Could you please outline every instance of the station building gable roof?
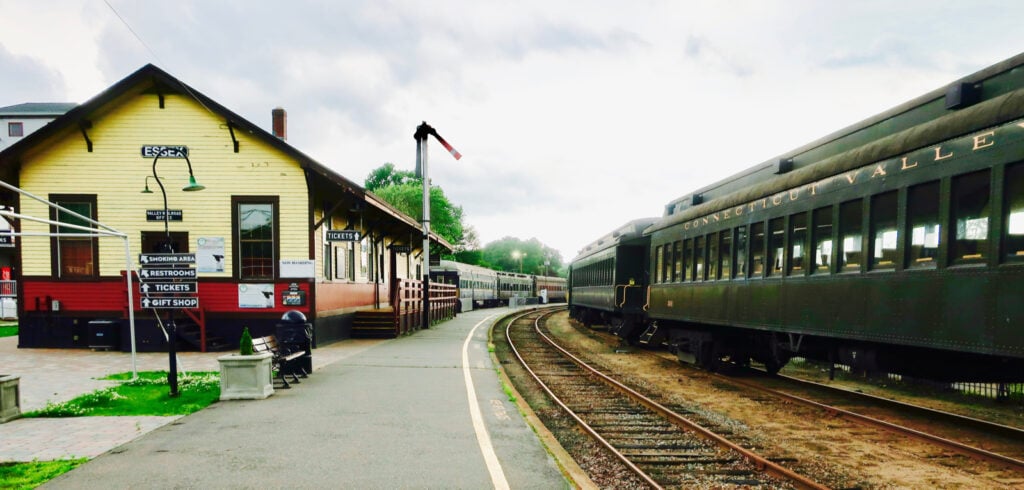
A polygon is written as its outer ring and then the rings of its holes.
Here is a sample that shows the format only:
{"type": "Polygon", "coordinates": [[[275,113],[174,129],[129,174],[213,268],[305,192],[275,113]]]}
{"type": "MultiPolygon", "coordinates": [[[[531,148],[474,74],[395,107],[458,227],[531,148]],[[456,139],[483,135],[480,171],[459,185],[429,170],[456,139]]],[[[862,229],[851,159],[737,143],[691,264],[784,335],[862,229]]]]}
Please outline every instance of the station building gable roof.
{"type": "MultiPolygon", "coordinates": [[[[156,94],[162,102],[164,96],[174,94],[191,97],[213,113],[223,118],[227,129],[225,138],[230,138],[229,132],[242,131],[278,150],[294,160],[314,182],[310,186],[310,192],[317,188],[328,194],[346,195],[366,203],[368,210],[385,217],[379,228],[389,233],[410,233],[419,229],[418,222],[367,191],[359,185],[320,163],[286,142],[234,112],[152,64],[147,64],[84,103],[72,107],[40,130],[34,132],[0,152],[0,179],[16,183],[20,164],[25,157],[46,148],[51,142],[79,133],[87,134],[91,121],[127,100],[141,94],[156,94]]],[[[50,109],[63,107],[62,103],[50,104],[29,103],[7,107],[12,110],[43,110],[47,105],[50,109]]],[[[433,233],[430,238],[449,251],[453,246],[433,233]]],[[[409,243],[415,246],[415,239],[409,243]]]]}

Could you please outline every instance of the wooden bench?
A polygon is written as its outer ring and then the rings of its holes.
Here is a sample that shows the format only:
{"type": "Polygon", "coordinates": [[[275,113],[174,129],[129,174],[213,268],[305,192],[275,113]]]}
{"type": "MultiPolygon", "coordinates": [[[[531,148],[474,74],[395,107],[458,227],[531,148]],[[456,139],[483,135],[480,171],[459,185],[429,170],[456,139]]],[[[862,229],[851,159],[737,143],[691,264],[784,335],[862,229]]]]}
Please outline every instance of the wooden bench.
{"type": "Polygon", "coordinates": [[[304,379],[308,374],[299,361],[306,355],[305,351],[301,350],[293,352],[282,352],[279,347],[276,337],[272,335],[253,339],[253,353],[270,352],[273,356],[272,360],[274,368],[277,372],[283,384],[283,389],[289,389],[290,386],[285,374],[290,374],[293,378],[293,383],[300,383],[297,370],[304,379]]]}

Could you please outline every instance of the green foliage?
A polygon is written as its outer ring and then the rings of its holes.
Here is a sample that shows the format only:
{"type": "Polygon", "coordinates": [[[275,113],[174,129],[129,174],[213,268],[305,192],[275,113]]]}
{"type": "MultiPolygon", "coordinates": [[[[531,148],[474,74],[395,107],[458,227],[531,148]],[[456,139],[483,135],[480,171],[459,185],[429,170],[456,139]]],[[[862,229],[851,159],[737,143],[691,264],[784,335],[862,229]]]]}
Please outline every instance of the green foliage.
{"type": "Polygon", "coordinates": [[[4,325],[0,327],[0,337],[5,337],[14,336],[18,335],[18,325],[4,325]]]}
{"type": "Polygon", "coordinates": [[[380,189],[390,186],[400,185],[412,183],[421,183],[421,179],[418,179],[412,171],[396,170],[395,166],[391,163],[386,163],[380,167],[371,171],[367,177],[365,183],[365,188],[375,193],[380,189]]]}
{"type": "Polygon", "coordinates": [[[240,341],[240,355],[253,355],[253,340],[249,331],[247,327],[244,327],[243,333],[242,333],[240,341]]]}
{"type": "Polygon", "coordinates": [[[126,415],[153,415],[157,416],[186,415],[204,408],[218,399],[220,394],[218,373],[209,372],[189,373],[181,376],[178,381],[180,396],[172,398],[168,396],[167,371],[141,372],[136,380],[130,380],[131,373],[123,373],[105,378],[113,380],[124,380],[121,384],[80,396],[68,401],[59,403],[48,403],[45,408],[23,414],[27,417],[121,416],[126,415]]]}
{"type": "MultiPolygon", "coordinates": [[[[464,244],[463,212],[462,208],[453,204],[449,201],[440,187],[432,186],[430,190],[431,231],[435,233],[459,249],[464,244]]],[[[411,180],[378,188],[372,191],[379,197],[390,204],[403,213],[417,220],[422,220],[423,200],[423,192],[421,180],[413,178],[411,180]]]]}
{"type": "Polygon", "coordinates": [[[523,273],[549,276],[564,275],[562,257],[558,251],[543,244],[535,237],[525,241],[512,237],[506,237],[500,240],[487,244],[482,251],[482,260],[495,269],[513,272],[520,272],[520,260],[523,273]]]}
{"type": "Polygon", "coordinates": [[[7,489],[27,490],[35,488],[52,479],[84,463],[88,460],[86,458],[50,461],[37,461],[22,463],[0,463],[0,487],[7,489]]]}

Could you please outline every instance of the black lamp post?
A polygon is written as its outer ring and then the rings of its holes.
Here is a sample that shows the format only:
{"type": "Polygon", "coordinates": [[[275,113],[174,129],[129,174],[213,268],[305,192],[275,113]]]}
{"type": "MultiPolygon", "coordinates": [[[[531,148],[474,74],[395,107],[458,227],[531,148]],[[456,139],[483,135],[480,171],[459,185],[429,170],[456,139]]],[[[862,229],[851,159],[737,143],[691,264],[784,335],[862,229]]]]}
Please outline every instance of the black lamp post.
{"type": "MultiPolygon", "coordinates": [[[[169,363],[168,382],[170,386],[170,396],[175,397],[179,396],[177,377],[176,346],[177,337],[174,319],[174,309],[169,312],[168,328],[168,343],[169,363]]],[[[172,241],[169,229],[169,212],[166,191],[156,171],[156,166],[161,155],[157,154],[153,161],[152,168],[152,176],[157,183],[162,193],[163,201],[165,232],[165,241],[163,247],[165,253],[174,253],[172,241]]],[[[198,184],[193,174],[191,163],[187,156],[184,156],[188,167],[189,175],[189,183],[182,190],[188,192],[204,190],[205,186],[198,184]]],[[[144,193],[148,190],[148,182],[144,193]]]]}

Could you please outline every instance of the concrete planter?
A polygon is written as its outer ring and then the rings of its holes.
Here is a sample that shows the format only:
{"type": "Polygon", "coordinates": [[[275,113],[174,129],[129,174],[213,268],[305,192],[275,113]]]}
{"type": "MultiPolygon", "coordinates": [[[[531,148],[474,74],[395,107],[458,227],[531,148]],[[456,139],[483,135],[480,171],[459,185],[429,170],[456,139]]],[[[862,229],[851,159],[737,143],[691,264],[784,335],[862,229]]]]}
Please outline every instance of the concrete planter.
{"type": "Polygon", "coordinates": [[[245,356],[237,354],[218,357],[220,368],[220,387],[221,391],[220,400],[265,399],[274,393],[272,367],[272,353],[266,352],[257,354],[245,356]]]}
{"type": "Polygon", "coordinates": [[[0,424],[21,416],[20,405],[19,376],[7,375],[0,374],[0,424]]]}

